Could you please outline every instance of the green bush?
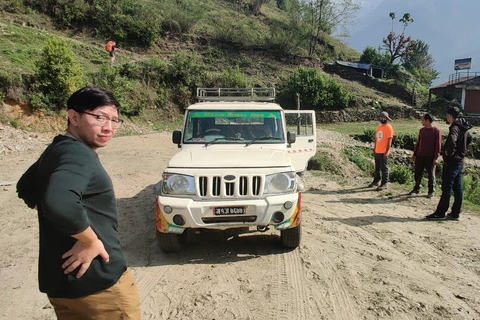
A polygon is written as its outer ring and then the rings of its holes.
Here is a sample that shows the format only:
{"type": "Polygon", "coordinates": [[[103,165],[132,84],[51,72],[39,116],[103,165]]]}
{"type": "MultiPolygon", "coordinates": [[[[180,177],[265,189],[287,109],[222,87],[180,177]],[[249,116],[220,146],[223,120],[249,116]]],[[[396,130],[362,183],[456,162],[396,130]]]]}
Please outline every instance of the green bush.
{"type": "Polygon", "coordinates": [[[188,87],[181,85],[176,85],[171,91],[171,97],[174,103],[178,105],[182,110],[186,109],[193,99],[192,92],[188,87]]]}
{"type": "Polygon", "coordinates": [[[400,184],[405,184],[409,183],[413,180],[413,176],[411,170],[408,166],[401,164],[397,165],[394,165],[389,175],[389,181],[392,182],[396,182],[400,184]]]}
{"type": "Polygon", "coordinates": [[[165,85],[168,70],[168,66],[166,62],[157,58],[151,58],[138,62],[130,62],[125,64],[121,66],[120,73],[123,77],[141,81],[143,83],[147,86],[164,87],[165,85]]]}
{"type": "Polygon", "coordinates": [[[463,190],[464,198],[473,204],[480,205],[480,168],[471,168],[470,170],[466,170],[465,174],[462,177],[463,190]]]}
{"type": "Polygon", "coordinates": [[[0,101],[7,99],[11,99],[15,101],[27,101],[26,86],[24,79],[28,79],[28,76],[23,77],[20,73],[14,72],[0,71],[0,101]]]}
{"type": "Polygon", "coordinates": [[[204,17],[205,13],[203,2],[198,0],[183,0],[185,1],[177,2],[165,1],[162,6],[162,14],[161,29],[163,34],[169,33],[178,34],[186,34],[194,27],[196,23],[204,17]]]}
{"type": "Polygon", "coordinates": [[[353,148],[349,148],[342,151],[349,161],[353,162],[357,167],[368,175],[372,175],[374,172],[374,166],[372,152],[370,148],[357,147],[353,148]]]}
{"type": "Polygon", "coordinates": [[[288,23],[288,26],[284,21],[275,23],[273,21],[270,25],[270,36],[265,40],[267,45],[273,50],[284,53],[289,54],[294,54],[299,53],[299,49],[301,44],[303,43],[302,39],[308,38],[308,31],[300,26],[295,19],[291,19],[288,23]]]}
{"type": "Polygon", "coordinates": [[[362,135],[358,137],[359,139],[360,140],[364,142],[375,142],[376,133],[376,129],[374,128],[364,128],[363,133],[362,135]]]}
{"type": "Polygon", "coordinates": [[[328,172],[330,172],[334,174],[341,174],[341,170],[340,166],[329,154],[325,152],[320,151],[316,153],[314,157],[310,159],[307,166],[307,170],[318,170],[328,172]]]}
{"type": "Polygon", "coordinates": [[[260,29],[259,25],[255,23],[250,19],[245,18],[231,19],[233,17],[225,16],[223,17],[218,17],[215,23],[215,29],[212,31],[213,35],[213,39],[219,42],[223,42],[230,43],[242,46],[262,45],[265,41],[265,32],[260,29]]]}
{"type": "Polygon", "coordinates": [[[398,148],[404,149],[411,150],[413,151],[416,143],[418,139],[418,133],[409,133],[405,134],[399,134],[395,135],[392,143],[393,147],[398,148]]]}
{"type": "Polygon", "coordinates": [[[325,110],[330,110],[341,109],[347,107],[351,98],[349,93],[343,86],[327,75],[313,68],[308,68],[300,67],[290,78],[281,78],[279,86],[279,100],[282,104],[295,105],[294,98],[298,92],[301,98],[302,104],[306,109],[325,110]]]}
{"type": "Polygon", "coordinates": [[[112,92],[121,105],[121,113],[128,116],[138,115],[142,112],[145,106],[145,100],[138,101],[137,99],[139,98],[143,99],[144,97],[139,96],[137,91],[141,89],[141,82],[134,80],[130,80],[121,76],[118,69],[113,67],[108,64],[104,64],[100,67],[99,71],[90,75],[92,84],[112,92]]]}
{"type": "Polygon", "coordinates": [[[9,122],[12,127],[17,128],[19,127],[19,124],[17,120],[10,120],[9,122]]]}
{"type": "Polygon", "coordinates": [[[22,0],[2,0],[4,1],[0,2],[0,11],[3,11],[11,13],[19,13],[24,11],[24,7],[22,3],[22,0]]]}
{"type": "Polygon", "coordinates": [[[165,81],[170,88],[175,88],[177,98],[181,96],[183,101],[186,93],[184,88],[186,87],[189,92],[190,100],[195,96],[197,87],[202,87],[206,79],[205,65],[198,54],[186,51],[178,51],[173,57],[167,68],[167,72],[165,81]]]}
{"type": "Polygon", "coordinates": [[[52,17],[58,26],[65,28],[70,27],[89,28],[105,38],[114,38],[117,43],[129,43],[138,46],[149,47],[153,45],[160,35],[160,11],[157,7],[133,0],[120,0],[116,1],[106,0],[98,0],[94,1],[86,0],[24,0],[24,4],[52,17]]]}
{"type": "MultiPolygon", "coordinates": [[[[84,82],[82,69],[75,56],[71,47],[66,41],[52,36],[45,40],[43,50],[35,65],[36,69],[35,73],[36,81],[32,88],[33,93],[39,100],[41,106],[48,109],[58,111],[65,107],[68,97],[74,92],[83,86],[84,82]]],[[[31,101],[34,108],[39,106],[34,104],[36,100],[35,98],[31,101]]]]}
{"type": "Polygon", "coordinates": [[[230,66],[228,66],[223,72],[219,78],[219,82],[218,87],[233,88],[245,88],[250,87],[243,74],[237,65],[234,69],[230,66]]]}

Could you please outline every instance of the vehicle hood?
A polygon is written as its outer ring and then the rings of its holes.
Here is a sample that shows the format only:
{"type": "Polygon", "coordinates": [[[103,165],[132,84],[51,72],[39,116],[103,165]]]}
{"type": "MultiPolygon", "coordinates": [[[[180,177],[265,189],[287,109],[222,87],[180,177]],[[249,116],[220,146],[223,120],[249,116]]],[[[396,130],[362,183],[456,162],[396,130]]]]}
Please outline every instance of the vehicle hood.
{"type": "Polygon", "coordinates": [[[258,167],[283,167],[291,165],[291,159],[285,150],[257,149],[245,149],[241,150],[221,149],[215,150],[210,148],[206,149],[187,150],[183,150],[176,154],[170,161],[168,167],[173,168],[216,168],[221,167],[225,168],[258,167]]]}

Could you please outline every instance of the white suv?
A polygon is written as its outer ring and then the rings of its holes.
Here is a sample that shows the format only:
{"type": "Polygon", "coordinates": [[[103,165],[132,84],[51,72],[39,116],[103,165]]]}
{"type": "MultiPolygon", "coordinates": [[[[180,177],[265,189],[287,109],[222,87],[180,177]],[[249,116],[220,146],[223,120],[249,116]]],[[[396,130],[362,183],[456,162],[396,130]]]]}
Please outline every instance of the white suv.
{"type": "Polygon", "coordinates": [[[308,160],[316,153],[315,111],[284,110],[275,102],[275,88],[234,89],[216,88],[200,88],[196,91],[199,102],[187,107],[182,131],[173,131],[173,140],[181,150],[170,161],[162,176],[162,180],[155,186],[156,202],[156,226],[159,245],[163,252],[175,252],[184,247],[187,229],[218,229],[256,227],[260,231],[266,231],[269,225],[280,231],[282,245],[293,248],[299,247],[301,236],[301,192],[303,188],[303,176],[308,160]]]}

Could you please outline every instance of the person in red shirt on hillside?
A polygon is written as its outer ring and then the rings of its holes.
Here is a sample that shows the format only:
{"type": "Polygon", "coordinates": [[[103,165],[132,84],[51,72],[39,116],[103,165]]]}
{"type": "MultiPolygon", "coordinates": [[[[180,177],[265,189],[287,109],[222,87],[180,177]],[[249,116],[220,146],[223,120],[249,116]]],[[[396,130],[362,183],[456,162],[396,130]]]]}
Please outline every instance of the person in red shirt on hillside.
{"type": "Polygon", "coordinates": [[[409,195],[418,194],[420,191],[420,186],[424,170],[426,169],[428,176],[428,191],[427,198],[433,197],[435,182],[435,171],[441,149],[441,138],[442,138],[440,129],[432,125],[433,119],[430,114],[426,113],[421,119],[423,127],[419,131],[418,139],[414,149],[414,152],[412,156],[412,161],[414,161],[414,171],[415,185],[412,191],[410,191],[409,195]]]}
{"type": "Polygon", "coordinates": [[[375,143],[373,154],[375,161],[375,172],[374,179],[372,183],[370,183],[368,187],[378,186],[378,182],[382,181],[377,190],[382,190],[388,187],[387,186],[389,175],[389,170],[388,161],[392,144],[394,132],[392,126],[387,122],[392,120],[391,119],[386,111],[382,111],[379,116],[381,124],[376,128],[375,143]]]}

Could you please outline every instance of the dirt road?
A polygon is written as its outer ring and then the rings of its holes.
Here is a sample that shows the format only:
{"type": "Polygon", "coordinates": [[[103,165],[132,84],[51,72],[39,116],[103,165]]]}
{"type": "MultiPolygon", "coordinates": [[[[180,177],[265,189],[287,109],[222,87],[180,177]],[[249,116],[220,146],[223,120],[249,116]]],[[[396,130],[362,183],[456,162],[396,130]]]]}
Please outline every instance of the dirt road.
{"type": "MultiPolygon", "coordinates": [[[[141,298],[142,319],[432,319],[480,319],[480,216],[466,212],[460,222],[427,222],[420,220],[432,211],[439,197],[428,199],[423,196],[408,197],[404,191],[395,189],[379,192],[363,187],[370,181],[365,178],[352,178],[340,183],[325,174],[307,173],[303,210],[303,237],[301,246],[295,250],[286,250],[280,246],[278,233],[273,230],[238,235],[232,232],[213,232],[189,235],[187,248],[182,252],[168,255],[160,252],[154,239],[154,211],[152,190],[168,160],[177,150],[168,133],[114,138],[99,154],[114,183],[120,214],[120,231],[127,260],[137,280],[141,298]]],[[[46,146],[43,140],[27,150],[0,154],[0,253],[0,278],[3,288],[0,292],[0,319],[54,319],[54,313],[45,295],[38,292],[37,280],[38,228],[35,211],[29,209],[16,197],[15,182],[46,146]]],[[[329,134],[319,130],[319,143],[326,143],[329,134]]]]}

